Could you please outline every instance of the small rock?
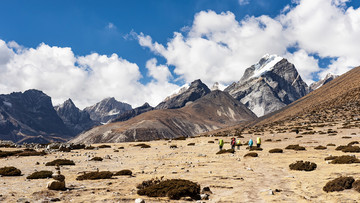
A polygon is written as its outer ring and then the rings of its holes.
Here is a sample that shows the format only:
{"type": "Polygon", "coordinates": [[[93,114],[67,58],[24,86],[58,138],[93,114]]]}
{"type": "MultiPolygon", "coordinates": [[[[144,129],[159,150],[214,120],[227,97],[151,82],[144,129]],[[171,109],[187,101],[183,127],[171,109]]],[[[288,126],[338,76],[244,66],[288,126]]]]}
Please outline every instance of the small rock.
{"type": "Polygon", "coordinates": [[[52,202],[62,201],[58,198],[54,198],[50,199],[51,203],[52,202]]]}
{"type": "Polygon", "coordinates": [[[209,187],[205,187],[202,189],[202,193],[205,194],[212,194],[212,192],[209,187]]]}
{"type": "Polygon", "coordinates": [[[47,184],[47,188],[51,190],[63,190],[67,189],[65,187],[65,182],[60,182],[62,181],[53,180],[55,181],[51,181],[47,184]]]}
{"type": "Polygon", "coordinates": [[[209,195],[207,194],[202,194],[200,196],[202,201],[203,200],[208,200],[209,199],[209,195]]]}
{"type": "Polygon", "coordinates": [[[135,198],[135,203],[145,203],[145,200],[141,199],[142,198],[137,198],[136,200],[135,198]]]}

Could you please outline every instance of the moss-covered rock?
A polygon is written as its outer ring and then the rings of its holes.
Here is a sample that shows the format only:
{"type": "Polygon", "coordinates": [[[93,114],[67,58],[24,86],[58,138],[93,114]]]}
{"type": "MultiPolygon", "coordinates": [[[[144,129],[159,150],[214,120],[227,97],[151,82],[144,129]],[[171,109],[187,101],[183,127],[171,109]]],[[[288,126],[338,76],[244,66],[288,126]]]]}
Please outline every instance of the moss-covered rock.
{"type": "Polygon", "coordinates": [[[88,180],[105,179],[111,179],[113,175],[113,173],[109,171],[101,171],[99,172],[89,172],[84,174],[77,177],[76,180],[88,180]]]}
{"type": "Polygon", "coordinates": [[[44,165],[46,166],[50,166],[61,165],[75,165],[75,164],[72,160],[62,159],[57,159],[50,162],[48,162],[44,165]]]}
{"type": "Polygon", "coordinates": [[[303,162],[305,161],[297,161],[297,162],[290,164],[289,167],[291,170],[308,171],[312,171],[316,169],[317,167],[318,166],[314,163],[307,161],[303,162]]]}

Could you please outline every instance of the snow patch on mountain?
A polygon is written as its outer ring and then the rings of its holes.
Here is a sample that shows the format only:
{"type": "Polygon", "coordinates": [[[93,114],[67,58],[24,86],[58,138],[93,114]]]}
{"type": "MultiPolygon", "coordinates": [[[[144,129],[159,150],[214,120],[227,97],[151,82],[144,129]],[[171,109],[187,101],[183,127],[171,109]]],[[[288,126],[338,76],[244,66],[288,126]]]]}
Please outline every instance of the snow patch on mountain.
{"type": "Polygon", "coordinates": [[[252,77],[259,77],[264,74],[264,73],[269,71],[273,69],[275,65],[283,59],[284,58],[276,55],[273,55],[265,54],[257,64],[255,64],[255,69],[252,77]]]}

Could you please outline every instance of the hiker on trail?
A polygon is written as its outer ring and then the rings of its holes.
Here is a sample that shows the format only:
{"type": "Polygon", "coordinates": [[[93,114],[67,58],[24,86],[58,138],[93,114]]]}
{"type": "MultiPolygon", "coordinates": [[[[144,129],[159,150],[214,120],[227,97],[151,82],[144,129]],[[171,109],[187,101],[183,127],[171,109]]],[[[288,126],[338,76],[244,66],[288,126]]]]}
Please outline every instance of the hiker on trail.
{"type": "Polygon", "coordinates": [[[259,137],[257,137],[257,141],[256,145],[257,143],[257,148],[260,148],[261,144],[261,138],[259,137]]]}
{"type": "Polygon", "coordinates": [[[223,139],[220,139],[219,142],[219,146],[220,152],[222,150],[224,143],[223,139]]]}
{"type": "Polygon", "coordinates": [[[235,138],[232,138],[231,141],[231,149],[235,150],[236,141],[235,138]]]}
{"type": "Polygon", "coordinates": [[[253,140],[251,138],[248,143],[250,149],[251,149],[253,144],[253,140]]]}
{"type": "Polygon", "coordinates": [[[237,141],[236,139],[236,145],[238,150],[240,150],[241,142],[239,138],[237,141]]]}

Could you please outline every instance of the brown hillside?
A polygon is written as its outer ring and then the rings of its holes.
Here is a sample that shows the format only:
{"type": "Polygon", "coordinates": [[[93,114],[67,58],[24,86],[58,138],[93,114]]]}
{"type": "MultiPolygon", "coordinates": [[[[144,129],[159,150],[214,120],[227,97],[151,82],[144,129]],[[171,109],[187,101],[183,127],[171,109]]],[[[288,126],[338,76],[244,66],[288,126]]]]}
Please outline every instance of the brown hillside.
{"type": "Polygon", "coordinates": [[[156,110],[144,113],[127,121],[123,122],[112,123],[94,128],[93,129],[78,136],[69,142],[80,143],[119,142],[141,140],[153,140],[165,138],[188,137],[201,133],[240,123],[240,122],[253,120],[257,117],[242,104],[234,99],[227,93],[219,91],[213,91],[207,95],[188,105],[180,109],[172,109],[156,110]]]}

